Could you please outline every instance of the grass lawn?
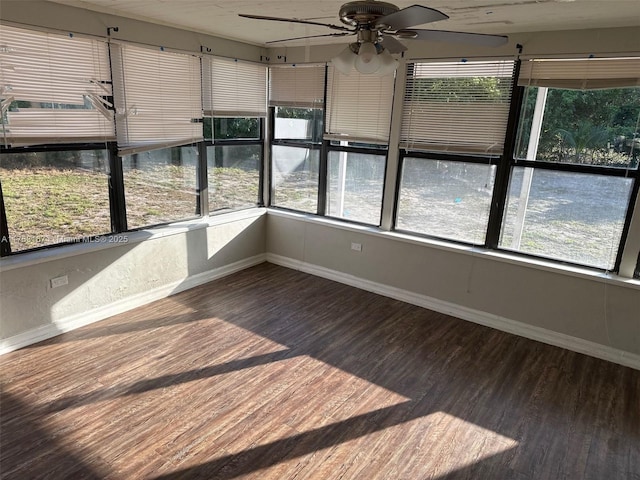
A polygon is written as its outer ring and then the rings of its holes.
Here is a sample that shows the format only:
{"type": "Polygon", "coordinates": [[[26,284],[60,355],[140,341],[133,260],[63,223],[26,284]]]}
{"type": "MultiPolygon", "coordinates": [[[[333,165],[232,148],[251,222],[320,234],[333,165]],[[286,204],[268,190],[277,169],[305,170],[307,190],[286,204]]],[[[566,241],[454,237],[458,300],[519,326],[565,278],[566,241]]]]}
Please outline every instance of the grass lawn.
{"type": "MultiPolygon", "coordinates": [[[[109,193],[108,185],[109,177],[103,172],[86,169],[63,169],[49,168],[13,169],[0,168],[0,173],[9,229],[12,251],[17,251],[79,239],[84,237],[111,233],[109,193]]],[[[196,169],[189,166],[157,165],[150,168],[125,170],[125,198],[127,210],[127,220],[129,228],[137,228],[196,217],[196,169]]],[[[209,173],[209,198],[211,211],[222,209],[255,205],[258,197],[258,172],[231,168],[214,168],[209,173]]]]}

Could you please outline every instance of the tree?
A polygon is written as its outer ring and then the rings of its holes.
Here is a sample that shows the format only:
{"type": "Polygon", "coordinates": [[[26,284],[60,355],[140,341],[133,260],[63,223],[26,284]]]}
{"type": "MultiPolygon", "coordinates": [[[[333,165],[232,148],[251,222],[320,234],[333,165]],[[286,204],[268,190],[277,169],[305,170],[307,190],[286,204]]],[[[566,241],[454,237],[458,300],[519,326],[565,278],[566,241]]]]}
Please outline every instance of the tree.
{"type": "MultiPolygon", "coordinates": [[[[640,88],[628,88],[593,90],[574,90],[549,88],[538,150],[538,160],[561,162],[602,164],[629,163],[629,158],[623,153],[615,151],[614,146],[620,137],[628,139],[638,138],[638,130],[640,118],[640,88]]],[[[523,156],[526,148],[535,102],[534,87],[529,87],[524,106],[519,155],[523,156]]]]}

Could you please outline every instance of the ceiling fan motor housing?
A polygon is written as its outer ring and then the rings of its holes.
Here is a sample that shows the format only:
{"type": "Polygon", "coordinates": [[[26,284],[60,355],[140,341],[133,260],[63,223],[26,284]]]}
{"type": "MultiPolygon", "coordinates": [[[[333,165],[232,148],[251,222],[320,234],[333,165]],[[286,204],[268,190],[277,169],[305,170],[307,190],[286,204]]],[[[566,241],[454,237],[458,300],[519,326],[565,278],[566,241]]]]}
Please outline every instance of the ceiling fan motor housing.
{"type": "Polygon", "coordinates": [[[399,11],[398,7],[390,3],[377,1],[362,0],[345,3],[339,10],[339,15],[342,22],[348,25],[356,26],[362,26],[376,21],[377,19],[399,11]]]}

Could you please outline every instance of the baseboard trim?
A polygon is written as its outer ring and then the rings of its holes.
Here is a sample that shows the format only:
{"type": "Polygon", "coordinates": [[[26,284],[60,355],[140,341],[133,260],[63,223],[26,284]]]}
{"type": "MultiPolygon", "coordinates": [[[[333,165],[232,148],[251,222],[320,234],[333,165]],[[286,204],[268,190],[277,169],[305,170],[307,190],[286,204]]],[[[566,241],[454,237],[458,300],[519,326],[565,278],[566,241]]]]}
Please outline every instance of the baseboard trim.
{"type": "Polygon", "coordinates": [[[0,340],[0,355],[28,346],[78,328],[113,316],[195,287],[265,262],[267,258],[266,254],[260,254],[220,267],[188,277],[183,280],[164,285],[138,294],[127,297],[102,307],[97,308],[59,320],[51,324],[35,328],[11,337],[0,340]]]}
{"type": "Polygon", "coordinates": [[[485,312],[465,307],[441,300],[383,284],[367,280],[348,274],[309,263],[278,255],[268,253],[266,257],[268,262],[321,277],[415,305],[509,333],[608,361],[632,368],[640,370],[640,355],[635,354],[611,347],[516,321],[485,312]]]}

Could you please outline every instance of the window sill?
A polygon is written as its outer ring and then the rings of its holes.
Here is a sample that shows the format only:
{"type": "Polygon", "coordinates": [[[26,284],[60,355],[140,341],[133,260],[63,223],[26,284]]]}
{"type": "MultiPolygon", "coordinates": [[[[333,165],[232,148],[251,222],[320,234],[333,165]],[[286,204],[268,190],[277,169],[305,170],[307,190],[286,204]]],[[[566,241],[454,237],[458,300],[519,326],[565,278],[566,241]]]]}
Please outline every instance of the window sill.
{"type": "Polygon", "coordinates": [[[174,235],[182,234],[187,232],[234,222],[247,219],[257,218],[266,214],[266,208],[257,207],[222,213],[195,219],[177,222],[161,226],[116,234],[108,234],[85,241],[69,244],[54,246],[44,249],[17,254],[0,259],[0,272],[5,272],[11,270],[90,253],[112,248],[117,248],[174,235]]]}
{"type": "Polygon", "coordinates": [[[472,256],[555,273],[633,289],[640,290],[640,280],[636,279],[623,277],[616,274],[593,270],[585,267],[571,266],[548,260],[526,257],[510,252],[489,250],[479,247],[458,244],[444,241],[414,236],[409,234],[382,230],[376,227],[349,223],[334,219],[307,214],[276,209],[268,209],[268,215],[291,218],[310,223],[328,226],[342,230],[384,238],[406,243],[472,256]]]}

